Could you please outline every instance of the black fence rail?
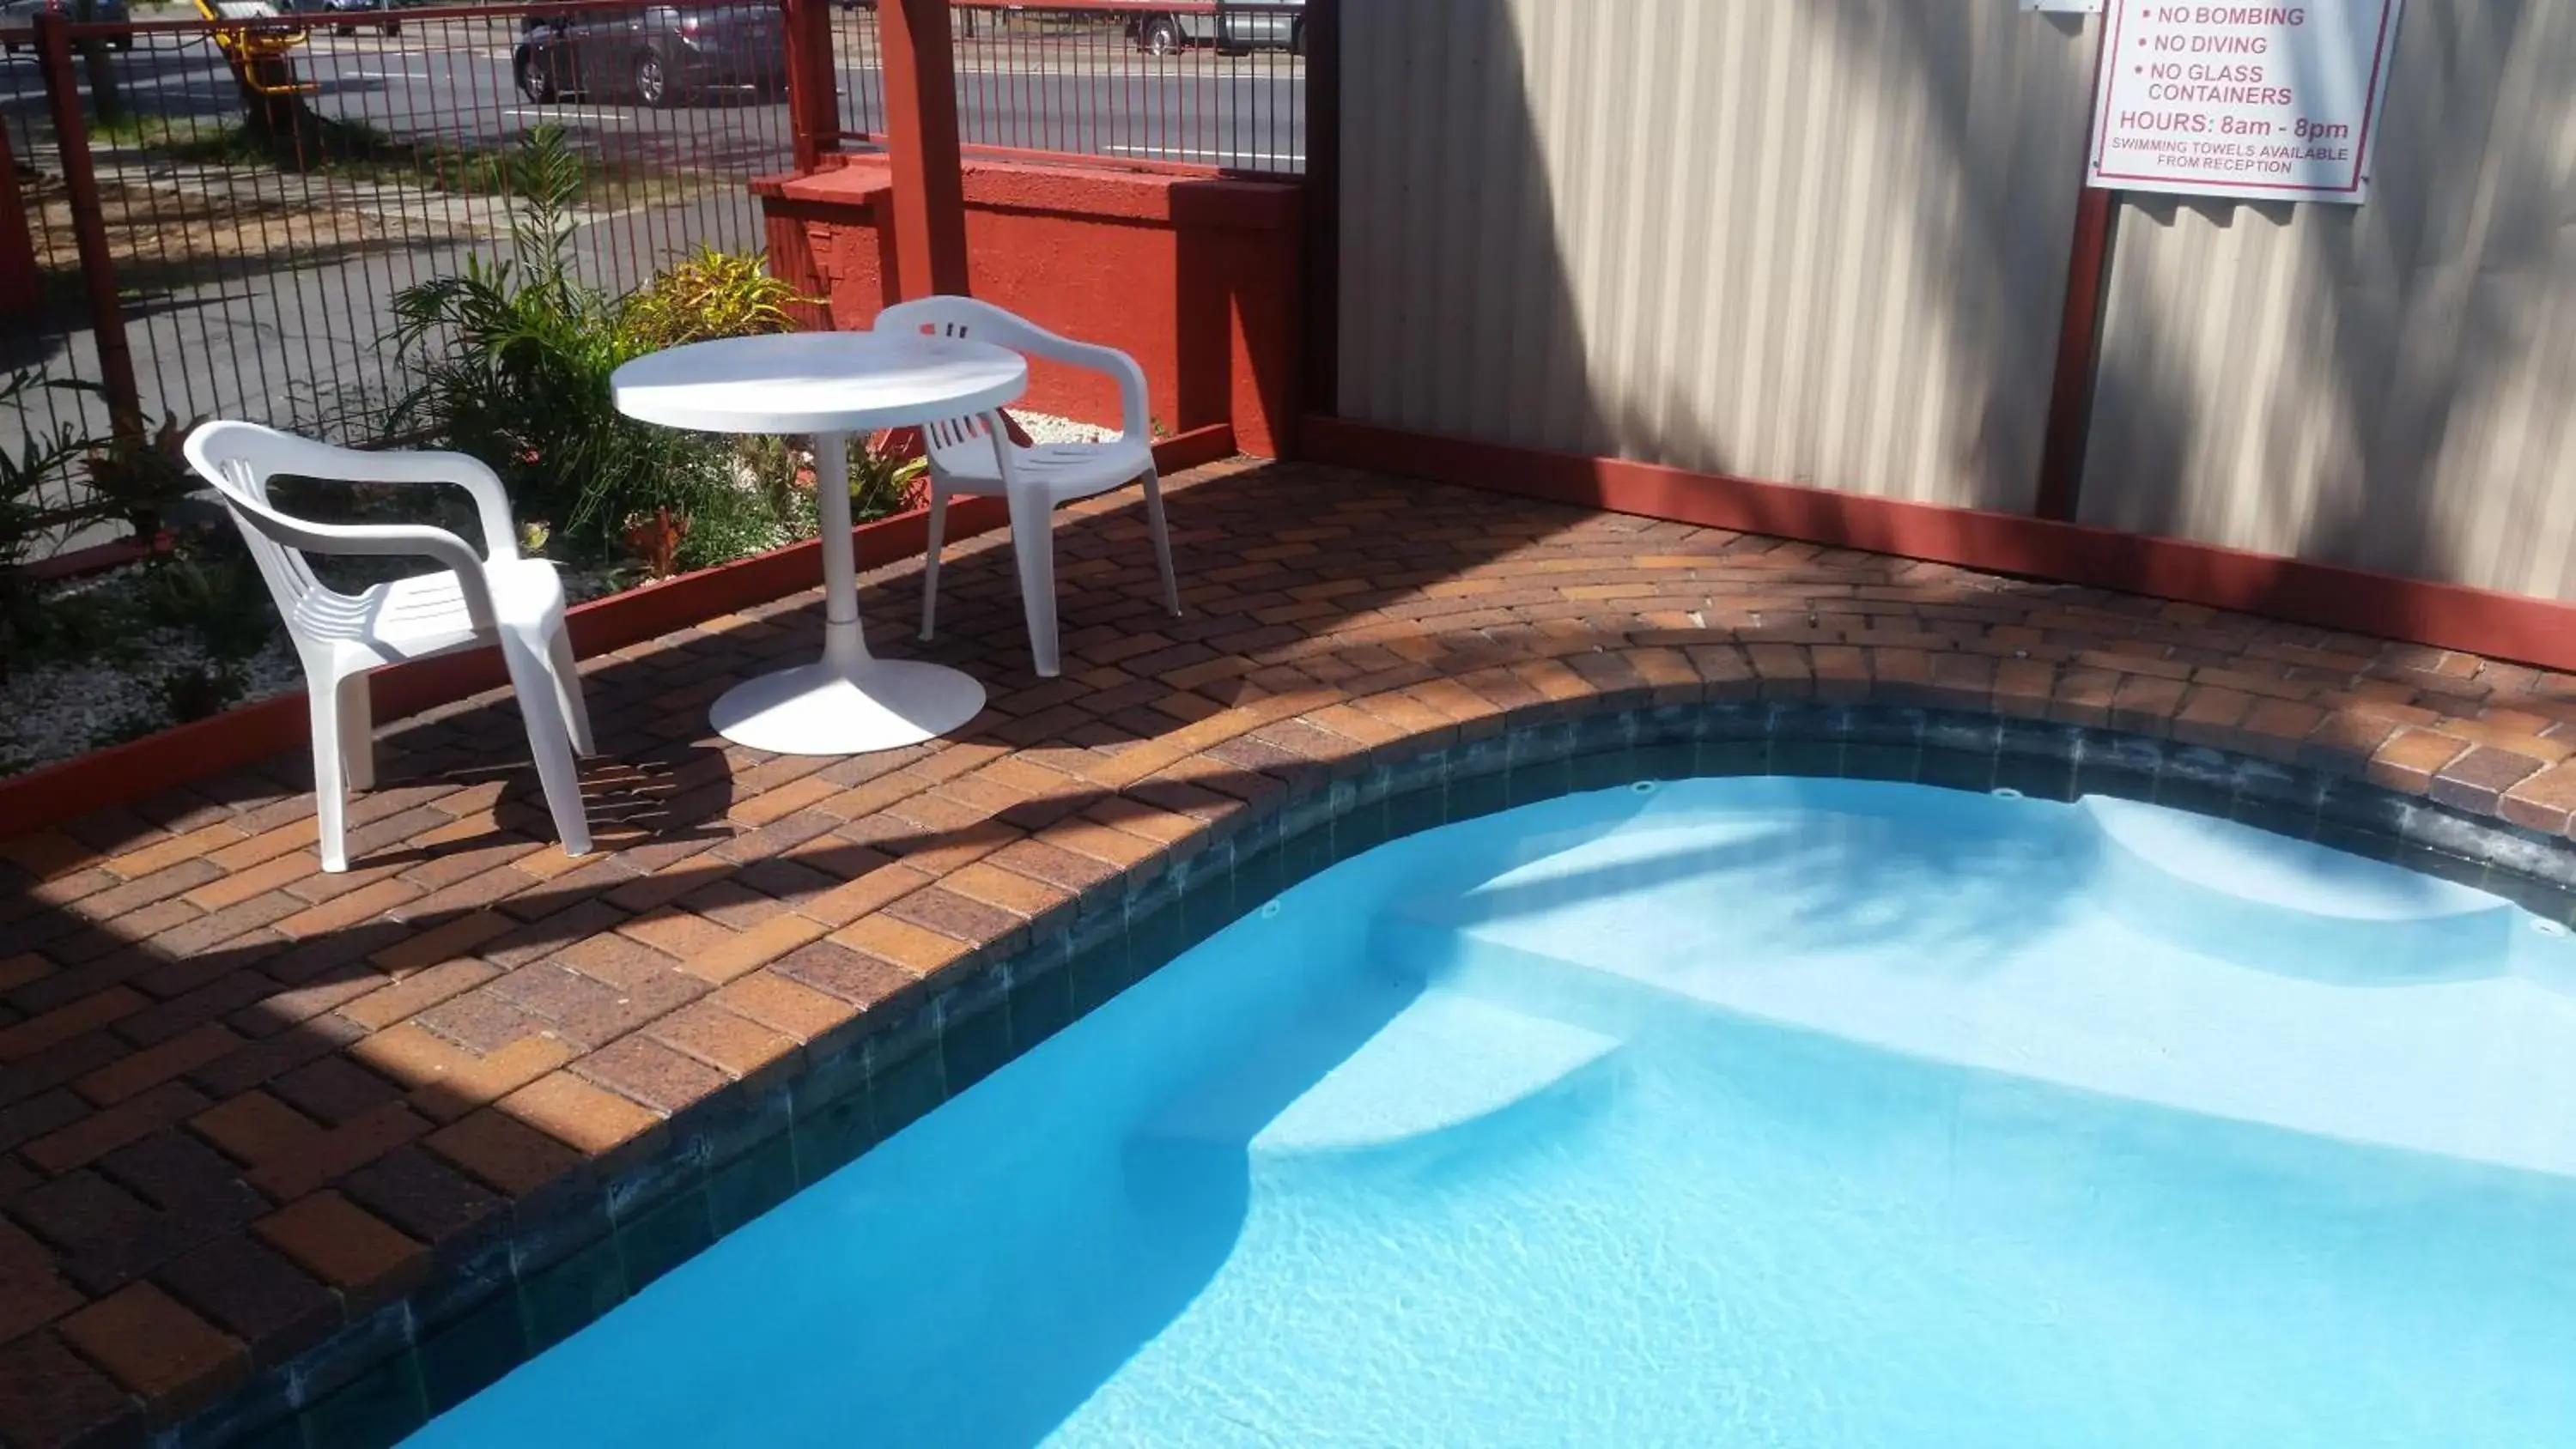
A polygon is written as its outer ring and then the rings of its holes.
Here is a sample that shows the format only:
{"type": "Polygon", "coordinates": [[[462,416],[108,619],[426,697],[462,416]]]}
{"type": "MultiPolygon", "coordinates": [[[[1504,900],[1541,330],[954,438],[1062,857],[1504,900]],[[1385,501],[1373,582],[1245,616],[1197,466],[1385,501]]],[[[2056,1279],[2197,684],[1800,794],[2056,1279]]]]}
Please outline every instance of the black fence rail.
{"type": "MultiPolygon", "coordinates": [[[[962,5],[951,9],[960,138],[970,148],[1269,173],[1302,173],[1305,165],[1305,6],[1297,3],[1152,3],[1148,0],[1096,0],[1051,6],[962,5]]],[[[844,137],[865,144],[882,144],[884,125],[875,15],[866,8],[849,11],[839,29],[844,137]]]]}
{"type": "Polygon", "coordinates": [[[0,244],[0,370],[33,368],[108,385],[105,398],[51,393],[36,407],[78,407],[96,424],[123,387],[117,353],[129,358],[133,407],[144,420],[230,415],[351,441],[372,437],[409,383],[387,340],[401,289],[502,255],[518,204],[513,157],[538,127],[556,130],[583,170],[572,245],[582,280],[623,291],[702,246],[756,252],[763,232],[747,178],[791,166],[782,16],[775,0],[720,0],[677,8],[634,0],[562,0],[542,5],[467,9],[339,10],[248,26],[186,21],[111,26],[56,23],[0,33],[22,48],[0,71],[0,133],[9,143],[31,285],[10,296],[10,237],[0,244]]]}
{"type": "MultiPolygon", "coordinates": [[[[416,376],[391,339],[403,290],[504,256],[522,206],[513,159],[539,130],[552,131],[582,168],[570,243],[576,279],[614,293],[635,288],[702,247],[751,254],[765,239],[751,178],[813,164],[833,145],[881,143],[886,122],[876,6],[840,0],[521,0],[496,5],[386,8],[386,0],[281,0],[277,19],[79,24],[51,14],[0,31],[0,373],[35,372],[85,389],[35,388],[0,401],[0,447],[25,423],[98,437],[212,416],[250,419],[346,443],[388,440],[416,376]]],[[[1080,0],[1047,7],[964,5],[951,10],[961,140],[974,151],[1097,158],[1128,165],[1296,174],[1305,168],[1304,5],[1283,0],[1080,0]]]]}

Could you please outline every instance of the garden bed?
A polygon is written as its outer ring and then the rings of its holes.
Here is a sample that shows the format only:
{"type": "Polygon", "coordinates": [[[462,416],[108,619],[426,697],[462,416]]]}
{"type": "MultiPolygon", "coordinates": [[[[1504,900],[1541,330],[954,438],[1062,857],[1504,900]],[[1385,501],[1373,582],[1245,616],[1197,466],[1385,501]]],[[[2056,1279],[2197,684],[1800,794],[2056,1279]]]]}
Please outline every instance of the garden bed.
{"type": "MultiPolygon", "coordinates": [[[[267,592],[226,522],[189,533],[173,551],[43,586],[38,603],[52,630],[43,647],[13,662],[0,682],[0,777],[106,748],[301,688],[302,670],[267,592]]],[[[570,603],[604,599],[654,582],[649,570],[635,562],[560,565],[570,603]]],[[[1014,415],[1034,442],[1079,441],[1105,436],[1108,429],[1042,413],[1014,415]]],[[[751,537],[737,558],[752,558],[814,537],[811,507],[798,510],[771,535],[751,537]]],[[[912,498],[861,499],[862,522],[905,512],[912,498]]],[[[421,562],[401,559],[392,572],[418,572],[421,562]]],[[[341,586],[357,588],[367,580],[352,569],[341,586]]],[[[743,487],[758,490],[764,481],[746,475],[743,487]]],[[[784,459],[792,467],[805,461],[798,452],[784,459]]],[[[468,530],[466,520],[441,517],[468,530]]]]}
{"type": "MultiPolygon", "coordinates": [[[[124,743],[0,778],[0,839],[35,832],[84,814],[126,804],[304,746],[307,720],[301,690],[292,690],[124,743]]],[[[814,587],[821,581],[820,542],[812,540],[573,606],[568,621],[575,653],[584,659],[814,587]]],[[[505,678],[496,650],[485,648],[386,666],[369,677],[375,718],[381,724],[502,685],[505,678]]],[[[858,566],[863,571],[918,554],[926,540],[926,512],[916,509],[858,526],[853,533],[858,566]]],[[[1235,454],[1232,427],[1216,423],[1155,442],[1155,464],[1166,478],[1235,454]]],[[[1007,517],[999,499],[965,498],[950,509],[947,532],[952,543],[1003,526],[1007,517]]]]}

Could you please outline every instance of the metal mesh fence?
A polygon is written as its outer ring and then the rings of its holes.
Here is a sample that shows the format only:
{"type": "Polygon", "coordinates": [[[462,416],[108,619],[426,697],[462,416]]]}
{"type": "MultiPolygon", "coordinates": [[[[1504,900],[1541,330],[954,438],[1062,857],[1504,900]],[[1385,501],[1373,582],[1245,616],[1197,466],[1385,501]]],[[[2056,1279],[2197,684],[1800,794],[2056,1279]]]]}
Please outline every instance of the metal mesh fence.
{"type": "MultiPolygon", "coordinates": [[[[585,169],[572,246],[582,280],[623,291],[701,245],[748,252],[762,245],[760,213],[746,179],[790,168],[782,23],[773,0],[664,6],[613,0],[467,10],[320,9],[254,28],[190,22],[69,27],[71,76],[81,95],[89,167],[144,414],[240,416],[333,438],[366,439],[407,384],[386,341],[400,289],[501,253],[515,213],[513,155],[534,128],[557,127],[585,169]]],[[[32,315],[10,319],[2,364],[94,380],[100,376],[94,313],[86,301],[62,141],[47,105],[45,58],[22,54],[8,69],[0,120],[20,165],[41,286],[32,315]]]]}
{"type": "MultiPolygon", "coordinates": [[[[1091,4],[1047,6],[958,6],[951,11],[961,140],[970,147],[1272,173],[1302,173],[1305,162],[1304,6],[1294,3],[1144,4],[1134,0],[1097,0],[1091,4]]],[[[855,140],[881,142],[884,121],[873,8],[845,14],[838,35],[845,133],[855,140]]]]}
{"type": "MultiPolygon", "coordinates": [[[[61,380],[99,378],[96,338],[80,322],[79,265],[59,149],[50,126],[43,123],[42,91],[26,104],[34,78],[33,66],[22,57],[0,64],[0,75],[12,89],[0,106],[0,143],[6,146],[3,200],[24,220],[24,252],[0,260],[8,271],[0,287],[0,376],[27,370],[61,380]]],[[[15,415],[23,413],[39,432],[50,433],[60,423],[79,425],[92,410],[103,418],[105,410],[76,395],[40,388],[0,406],[0,447],[13,447],[20,437],[15,415]]],[[[55,507],[67,502],[68,481],[58,481],[25,502],[35,507],[55,507]]],[[[0,229],[11,225],[8,215],[0,213],[0,229]]]]}
{"type": "MultiPolygon", "coordinates": [[[[15,440],[20,420],[108,432],[112,398],[131,397],[137,422],[240,417],[342,442],[384,441],[395,405],[415,381],[390,339],[402,290],[504,256],[520,199],[512,160],[539,127],[557,131],[584,171],[571,244],[578,279],[615,292],[634,288],[701,246],[753,253],[765,239],[752,177],[792,171],[799,152],[789,91],[791,18],[780,0],[521,0],[479,7],[387,8],[387,0],[271,0],[286,13],[259,19],[0,24],[0,133],[9,155],[0,196],[0,375],[23,370],[105,386],[105,393],[40,389],[0,405],[0,444],[15,440]]],[[[1304,170],[1304,5],[1284,0],[1093,0],[1049,7],[957,6],[952,21],[961,139],[974,150],[1269,173],[1304,170]]],[[[867,0],[834,0],[826,22],[837,98],[809,96],[807,144],[882,141],[885,112],[878,15],[867,0]]]]}

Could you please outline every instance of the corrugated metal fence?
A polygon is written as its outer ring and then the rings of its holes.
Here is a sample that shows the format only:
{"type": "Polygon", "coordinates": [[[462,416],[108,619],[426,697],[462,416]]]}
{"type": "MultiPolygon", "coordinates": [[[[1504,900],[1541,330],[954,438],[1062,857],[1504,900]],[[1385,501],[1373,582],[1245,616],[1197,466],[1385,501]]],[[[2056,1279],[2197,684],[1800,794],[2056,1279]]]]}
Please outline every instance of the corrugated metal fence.
{"type": "MultiPolygon", "coordinates": [[[[1364,422],[1939,503],[2028,512],[2034,499],[2099,31],[2093,20],[2023,12],[2007,0],[1409,0],[1347,6],[1342,151],[1339,411],[1364,422]]],[[[2372,200],[2363,207],[2123,199],[2082,493],[2084,521],[2478,585],[2576,599],[2576,456],[2565,443],[2576,337],[2576,9],[2561,0],[2408,0],[2372,200]]]]}
{"type": "Polygon", "coordinates": [[[2370,201],[2360,208],[2131,198],[2120,216],[2082,515],[2089,522],[2539,596],[2576,600],[2576,254],[2576,7],[2563,0],[2407,0],[2370,201]]]}

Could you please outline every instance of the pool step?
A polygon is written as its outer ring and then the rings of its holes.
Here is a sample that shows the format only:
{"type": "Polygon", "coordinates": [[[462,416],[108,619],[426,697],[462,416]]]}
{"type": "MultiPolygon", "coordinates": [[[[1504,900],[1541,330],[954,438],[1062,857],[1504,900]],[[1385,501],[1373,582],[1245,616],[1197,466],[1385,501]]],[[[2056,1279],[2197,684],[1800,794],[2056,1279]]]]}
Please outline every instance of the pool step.
{"type": "Polygon", "coordinates": [[[2226,959],[2241,959],[2249,942],[2265,942],[2263,969],[2339,984],[2392,984],[2495,975],[2513,946],[2516,916],[2511,904],[2488,893],[2236,823],[2120,799],[2089,796],[2077,807],[2099,841],[2096,882],[2101,900],[2133,927],[2156,937],[2226,959]]]}
{"type": "Polygon", "coordinates": [[[1168,1144],[1224,1148],[1261,1160],[1375,1152],[1426,1144],[1528,1114],[1536,1104],[1568,1102],[1607,1065],[1622,1043],[1609,1036],[1445,989],[1382,980],[1337,996],[1323,1011],[1267,1035],[1249,1055],[1184,1089],[1141,1133],[1168,1144]]]}

